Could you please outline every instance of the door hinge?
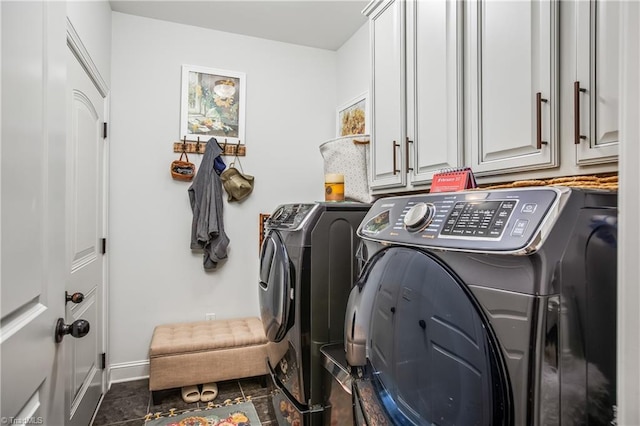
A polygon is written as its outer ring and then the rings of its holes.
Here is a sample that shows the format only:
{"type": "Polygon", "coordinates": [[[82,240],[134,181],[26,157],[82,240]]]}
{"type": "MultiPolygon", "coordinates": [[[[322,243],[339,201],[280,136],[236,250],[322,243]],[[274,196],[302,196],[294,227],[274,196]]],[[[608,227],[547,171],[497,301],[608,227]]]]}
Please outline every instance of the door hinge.
{"type": "Polygon", "coordinates": [[[101,241],[101,252],[102,254],[106,254],[106,250],[107,244],[106,238],[102,238],[101,241]]]}
{"type": "Polygon", "coordinates": [[[106,353],[102,353],[101,356],[101,369],[103,369],[103,371],[106,367],[106,353]]]}
{"type": "Polygon", "coordinates": [[[107,137],[107,122],[103,122],[103,139],[106,139],[107,137]]]}

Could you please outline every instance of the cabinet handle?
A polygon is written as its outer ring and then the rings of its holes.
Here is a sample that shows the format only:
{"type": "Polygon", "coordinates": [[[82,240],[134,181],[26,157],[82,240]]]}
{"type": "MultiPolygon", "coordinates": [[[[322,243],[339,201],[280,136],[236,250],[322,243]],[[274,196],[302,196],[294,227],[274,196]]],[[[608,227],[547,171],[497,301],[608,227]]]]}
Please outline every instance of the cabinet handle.
{"type": "Polygon", "coordinates": [[[414,142],[408,138],[410,137],[406,137],[406,148],[405,152],[406,158],[406,170],[409,171],[413,171],[413,169],[414,168],[410,167],[409,144],[414,142]]]}
{"type": "Polygon", "coordinates": [[[396,148],[401,146],[399,145],[401,144],[396,143],[395,139],[393,142],[393,174],[395,175],[400,172],[400,170],[396,168],[397,160],[396,148]]]}
{"type": "Polygon", "coordinates": [[[575,81],[574,84],[574,144],[579,145],[582,139],[587,139],[587,137],[580,134],[580,92],[586,92],[586,88],[581,88],[579,81],[575,81]]]}
{"type": "Polygon", "coordinates": [[[548,142],[542,140],[542,102],[546,103],[548,100],[542,98],[541,92],[536,92],[536,133],[537,149],[542,149],[542,145],[548,144],[548,142]]]}

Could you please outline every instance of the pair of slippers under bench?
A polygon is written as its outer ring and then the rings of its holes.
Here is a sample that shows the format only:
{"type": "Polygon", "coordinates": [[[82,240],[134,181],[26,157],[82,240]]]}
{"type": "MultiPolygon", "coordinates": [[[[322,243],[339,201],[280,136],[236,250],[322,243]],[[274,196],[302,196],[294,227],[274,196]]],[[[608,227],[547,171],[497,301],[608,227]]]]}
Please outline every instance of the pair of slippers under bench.
{"type": "Polygon", "coordinates": [[[203,402],[208,402],[213,400],[217,397],[218,393],[218,389],[217,384],[212,382],[213,383],[207,383],[202,385],[202,390],[199,389],[198,385],[194,385],[186,386],[181,388],[181,394],[184,401],[188,403],[192,403],[200,401],[203,402]]]}

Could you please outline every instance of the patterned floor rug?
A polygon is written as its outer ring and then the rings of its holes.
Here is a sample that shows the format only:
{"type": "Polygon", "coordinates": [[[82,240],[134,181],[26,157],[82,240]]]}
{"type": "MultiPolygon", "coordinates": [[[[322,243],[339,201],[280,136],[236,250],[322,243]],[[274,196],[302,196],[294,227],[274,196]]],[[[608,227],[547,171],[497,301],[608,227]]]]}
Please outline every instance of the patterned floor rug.
{"type": "Polygon", "coordinates": [[[175,414],[172,411],[168,413],[149,414],[143,426],[252,426],[261,425],[260,421],[254,406],[251,401],[234,404],[218,406],[212,406],[204,409],[175,414]]]}

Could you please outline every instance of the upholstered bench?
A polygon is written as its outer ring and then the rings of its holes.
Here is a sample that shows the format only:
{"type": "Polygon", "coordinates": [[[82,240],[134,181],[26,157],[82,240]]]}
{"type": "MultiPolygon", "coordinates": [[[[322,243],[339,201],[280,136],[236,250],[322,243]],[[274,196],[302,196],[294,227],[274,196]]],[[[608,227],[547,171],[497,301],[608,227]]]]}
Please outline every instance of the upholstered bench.
{"type": "Polygon", "coordinates": [[[158,391],[168,389],[213,382],[256,376],[266,375],[267,341],[260,318],[249,317],[237,319],[205,321],[160,325],[154,329],[149,351],[150,364],[149,387],[155,404],[158,400],[158,391]]]}

